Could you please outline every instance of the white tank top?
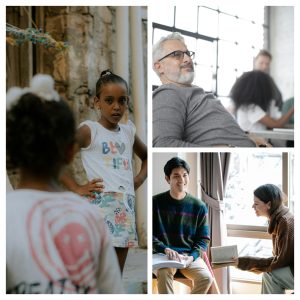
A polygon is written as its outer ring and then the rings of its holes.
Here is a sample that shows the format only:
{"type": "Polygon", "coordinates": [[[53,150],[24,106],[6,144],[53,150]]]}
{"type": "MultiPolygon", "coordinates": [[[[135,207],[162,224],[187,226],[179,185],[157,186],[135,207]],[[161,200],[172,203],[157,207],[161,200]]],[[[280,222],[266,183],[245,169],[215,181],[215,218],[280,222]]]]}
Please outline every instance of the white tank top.
{"type": "Polygon", "coordinates": [[[104,184],[105,185],[104,192],[121,192],[133,195],[135,195],[132,165],[133,146],[136,129],[133,123],[129,120],[127,124],[119,124],[120,128],[118,132],[111,131],[103,127],[100,123],[92,121],[85,121],[80,124],[79,127],[86,125],[91,129],[91,144],[85,148],[81,148],[81,158],[89,181],[96,178],[103,178],[104,184]]]}

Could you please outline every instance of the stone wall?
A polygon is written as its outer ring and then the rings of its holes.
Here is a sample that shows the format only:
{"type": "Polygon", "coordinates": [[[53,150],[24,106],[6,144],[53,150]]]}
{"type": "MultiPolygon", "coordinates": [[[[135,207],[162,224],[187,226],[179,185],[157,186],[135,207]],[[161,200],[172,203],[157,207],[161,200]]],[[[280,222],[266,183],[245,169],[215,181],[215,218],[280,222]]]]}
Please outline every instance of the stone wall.
{"type": "MultiPolygon", "coordinates": [[[[65,53],[57,53],[54,58],[50,55],[45,55],[45,64],[51,66],[53,70],[49,70],[53,75],[58,86],[60,93],[65,96],[70,105],[73,109],[78,124],[86,119],[97,120],[98,116],[96,111],[93,108],[93,98],[95,94],[95,84],[102,70],[112,68],[114,51],[114,36],[113,32],[114,14],[114,8],[104,7],[70,7],[66,8],[56,7],[47,7],[45,13],[45,23],[46,31],[53,33],[57,40],[67,40],[70,45],[65,53]],[[47,61],[52,62],[52,66],[50,65],[47,61]]],[[[86,177],[78,154],[72,165],[73,174],[78,183],[86,183],[86,177]]]]}

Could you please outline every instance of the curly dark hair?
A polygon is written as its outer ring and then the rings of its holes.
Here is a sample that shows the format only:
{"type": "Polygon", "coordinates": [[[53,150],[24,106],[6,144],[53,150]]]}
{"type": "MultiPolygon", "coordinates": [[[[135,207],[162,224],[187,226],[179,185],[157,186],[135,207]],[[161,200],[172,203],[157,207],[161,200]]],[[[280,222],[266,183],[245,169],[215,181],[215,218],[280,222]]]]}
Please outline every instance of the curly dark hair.
{"type": "Polygon", "coordinates": [[[261,71],[252,71],[248,72],[245,72],[242,76],[237,79],[230,92],[230,96],[235,104],[236,109],[242,106],[248,106],[252,104],[258,105],[260,107],[265,111],[269,109],[271,101],[274,95],[274,90],[272,82],[272,78],[267,74],[261,71]]]}
{"type": "Polygon", "coordinates": [[[46,176],[49,175],[55,175],[65,163],[65,157],[67,148],[74,143],[76,130],[75,125],[75,120],[72,112],[68,105],[64,100],[56,101],[47,101],[32,93],[28,93],[23,95],[17,103],[7,112],[6,119],[6,139],[7,161],[7,169],[14,169],[22,168],[31,172],[36,175],[46,176]]]}
{"type": "Polygon", "coordinates": [[[121,77],[120,76],[113,73],[109,70],[104,70],[103,72],[102,70],[100,77],[97,82],[96,85],[96,96],[99,97],[103,86],[110,83],[115,83],[120,84],[118,83],[124,84],[125,88],[126,86],[127,93],[129,92],[128,85],[126,81],[121,77]]]}

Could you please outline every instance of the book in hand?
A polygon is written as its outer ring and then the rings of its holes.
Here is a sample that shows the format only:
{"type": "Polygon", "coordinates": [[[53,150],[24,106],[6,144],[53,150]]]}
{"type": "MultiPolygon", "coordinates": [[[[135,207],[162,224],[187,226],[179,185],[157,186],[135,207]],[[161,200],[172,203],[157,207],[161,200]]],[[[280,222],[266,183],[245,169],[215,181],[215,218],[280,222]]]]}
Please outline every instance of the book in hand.
{"type": "Polygon", "coordinates": [[[229,265],[235,263],[235,262],[238,257],[238,252],[237,245],[230,245],[232,246],[227,246],[211,247],[211,254],[212,264],[214,265],[223,264],[227,264],[229,265]]]}
{"type": "Polygon", "coordinates": [[[186,260],[182,259],[181,261],[174,260],[170,260],[167,256],[167,255],[159,253],[154,253],[156,254],[152,254],[152,270],[160,269],[161,268],[172,268],[181,269],[186,267],[186,260]]]}

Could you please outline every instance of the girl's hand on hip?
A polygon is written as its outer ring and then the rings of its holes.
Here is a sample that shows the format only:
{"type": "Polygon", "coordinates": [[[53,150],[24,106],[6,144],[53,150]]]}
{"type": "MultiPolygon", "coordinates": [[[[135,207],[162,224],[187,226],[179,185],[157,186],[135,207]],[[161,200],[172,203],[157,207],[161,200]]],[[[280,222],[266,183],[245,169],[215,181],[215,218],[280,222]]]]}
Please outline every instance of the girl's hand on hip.
{"type": "Polygon", "coordinates": [[[101,178],[95,178],[87,183],[87,184],[79,186],[77,192],[79,194],[82,196],[93,196],[93,192],[102,192],[104,188],[103,179],[101,178]]]}

